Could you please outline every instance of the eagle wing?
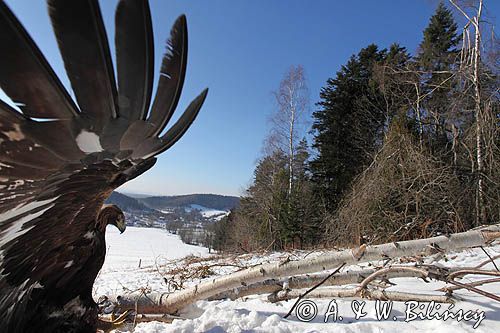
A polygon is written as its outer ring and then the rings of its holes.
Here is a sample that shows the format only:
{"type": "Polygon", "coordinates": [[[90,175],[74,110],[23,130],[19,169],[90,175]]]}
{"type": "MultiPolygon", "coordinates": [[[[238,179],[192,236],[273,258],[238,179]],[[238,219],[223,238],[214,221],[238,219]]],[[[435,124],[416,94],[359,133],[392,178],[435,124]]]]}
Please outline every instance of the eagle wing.
{"type": "Polygon", "coordinates": [[[187,130],[198,113],[207,95],[207,89],[194,99],[180,118],[165,134],[161,135],[176,108],[183,84],[187,57],[187,30],[185,17],[181,16],[174,24],[163,60],[157,92],[150,109],[153,81],[153,40],[150,14],[147,0],[120,0],[116,13],[116,46],[117,78],[112,64],[108,42],[97,0],[48,0],[48,7],[51,20],[76,102],[69,95],[29,35],[4,2],[0,0],[0,43],[5,48],[0,54],[0,87],[15,103],[21,112],[0,101],[0,313],[9,313],[5,305],[24,301],[32,290],[48,284],[55,287],[69,277],[59,272],[78,255],[78,247],[67,247],[84,240],[104,201],[113,189],[144,172],[155,164],[155,156],[172,146],[187,130]]]}

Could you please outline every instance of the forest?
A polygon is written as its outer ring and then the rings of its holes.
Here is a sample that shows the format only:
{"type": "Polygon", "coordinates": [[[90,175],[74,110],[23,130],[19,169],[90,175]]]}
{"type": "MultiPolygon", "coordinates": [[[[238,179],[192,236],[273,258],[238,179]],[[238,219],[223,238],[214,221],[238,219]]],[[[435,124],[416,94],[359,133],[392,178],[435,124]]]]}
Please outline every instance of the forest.
{"type": "Polygon", "coordinates": [[[325,83],[318,98],[309,94],[305,68],[300,65],[291,66],[273,93],[277,110],[270,116],[271,129],[264,141],[262,152],[254,171],[252,182],[241,198],[241,205],[212,227],[212,247],[219,251],[250,252],[257,250],[282,250],[372,244],[447,235],[498,222],[500,218],[500,172],[499,45],[487,20],[482,17],[481,8],[462,8],[451,1],[446,4],[440,3],[424,31],[422,39],[414,55],[397,42],[386,47],[371,43],[352,56],[325,83]],[[459,26],[457,17],[466,22],[465,26],[459,26]]]}

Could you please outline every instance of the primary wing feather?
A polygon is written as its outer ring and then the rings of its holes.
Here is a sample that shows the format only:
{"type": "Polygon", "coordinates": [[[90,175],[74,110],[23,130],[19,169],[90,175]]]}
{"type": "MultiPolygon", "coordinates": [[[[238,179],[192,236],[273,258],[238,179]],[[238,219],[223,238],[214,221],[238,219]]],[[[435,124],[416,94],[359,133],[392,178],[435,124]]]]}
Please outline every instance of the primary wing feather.
{"type": "Polygon", "coordinates": [[[143,156],[154,156],[165,151],[176,143],[185,133],[194,121],[200,110],[205,100],[208,93],[208,89],[205,89],[199,96],[194,99],[174,125],[163,135],[158,139],[155,137],[146,139],[142,144],[135,149],[132,157],[143,156]]]}
{"type": "Polygon", "coordinates": [[[153,131],[149,135],[154,136],[159,135],[163,130],[172,116],[179,100],[183,85],[185,76],[187,61],[187,25],[185,16],[181,15],[176,21],[173,26],[169,40],[167,42],[167,49],[163,59],[157,91],[152,107],[149,122],[154,125],[153,131]]]}
{"type": "Polygon", "coordinates": [[[116,85],[108,42],[97,0],[48,0],[50,17],[69,79],[82,113],[94,119],[96,125],[104,124],[111,117],[116,118],[118,113],[116,105],[116,85]]]}
{"type": "Polygon", "coordinates": [[[120,112],[120,116],[132,120],[145,119],[147,115],[152,93],[154,70],[154,47],[152,27],[149,6],[147,1],[137,0],[121,0],[118,5],[115,18],[115,39],[117,66],[118,88],[118,100],[120,112]]]}
{"type": "Polygon", "coordinates": [[[3,47],[0,65],[0,86],[22,110],[28,116],[38,118],[57,118],[61,119],[72,118],[78,114],[77,108],[69,97],[66,91],[40,51],[22,26],[3,1],[0,1],[0,43],[3,47]]]}

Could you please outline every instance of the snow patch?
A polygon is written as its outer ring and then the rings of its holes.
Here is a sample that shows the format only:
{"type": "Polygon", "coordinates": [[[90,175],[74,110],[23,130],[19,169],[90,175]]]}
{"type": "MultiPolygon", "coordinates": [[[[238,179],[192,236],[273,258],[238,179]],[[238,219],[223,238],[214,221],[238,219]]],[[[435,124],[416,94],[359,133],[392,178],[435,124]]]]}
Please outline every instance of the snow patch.
{"type": "Polygon", "coordinates": [[[188,207],[185,207],[185,211],[188,212],[193,211],[191,210],[196,210],[200,211],[201,215],[206,218],[214,218],[219,221],[222,217],[226,216],[230,213],[229,212],[224,210],[220,210],[209,208],[196,204],[192,204],[188,207]]]}

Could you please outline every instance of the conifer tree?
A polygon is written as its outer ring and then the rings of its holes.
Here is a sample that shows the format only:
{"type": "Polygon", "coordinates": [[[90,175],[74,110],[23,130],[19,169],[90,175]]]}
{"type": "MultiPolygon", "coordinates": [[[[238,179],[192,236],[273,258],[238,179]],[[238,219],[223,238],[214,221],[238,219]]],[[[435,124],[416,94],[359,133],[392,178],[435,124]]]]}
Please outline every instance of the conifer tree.
{"type": "Polygon", "coordinates": [[[423,33],[423,40],[420,45],[418,54],[416,58],[417,68],[423,73],[422,78],[422,93],[429,96],[422,103],[424,115],[427,119],[426,123],[433,125],[427,127],[428,132],[432,134],[428,137],[435,140],[429,144],[433,149],[444,147],[446,143],[446,113],[448,112],[450,104],[449,100],[456,80],[453,80],[453,69],[456,64],[457,58],[457,51],[456,47],[458,43],[457,34],[457,26],[453,18],[451,11],[441,2],[438,6],[428,25],[423,33]]]}
{"type": "Polygon", "coordinates": [[[371,154],[378,141],[377,136],[381,133],[385,120],[385,109],[381,95],[375,83],[372,79],[374,64],[384,58],[386,50],[379,51],[377,46],[372,44],[360,51],[358,55],[352,57],[341,69],[334,78],[328,79],[326,86],[321,89],[320,95],[319,110],[313,113],[314,120],[313,127],[315,139],[313,147],[317,149],[318,155],[311,163],[313,178],[318,192],[325,200],[328,210],[333,211],[355,175],[359,173],[368,162],[371,154]]]}

